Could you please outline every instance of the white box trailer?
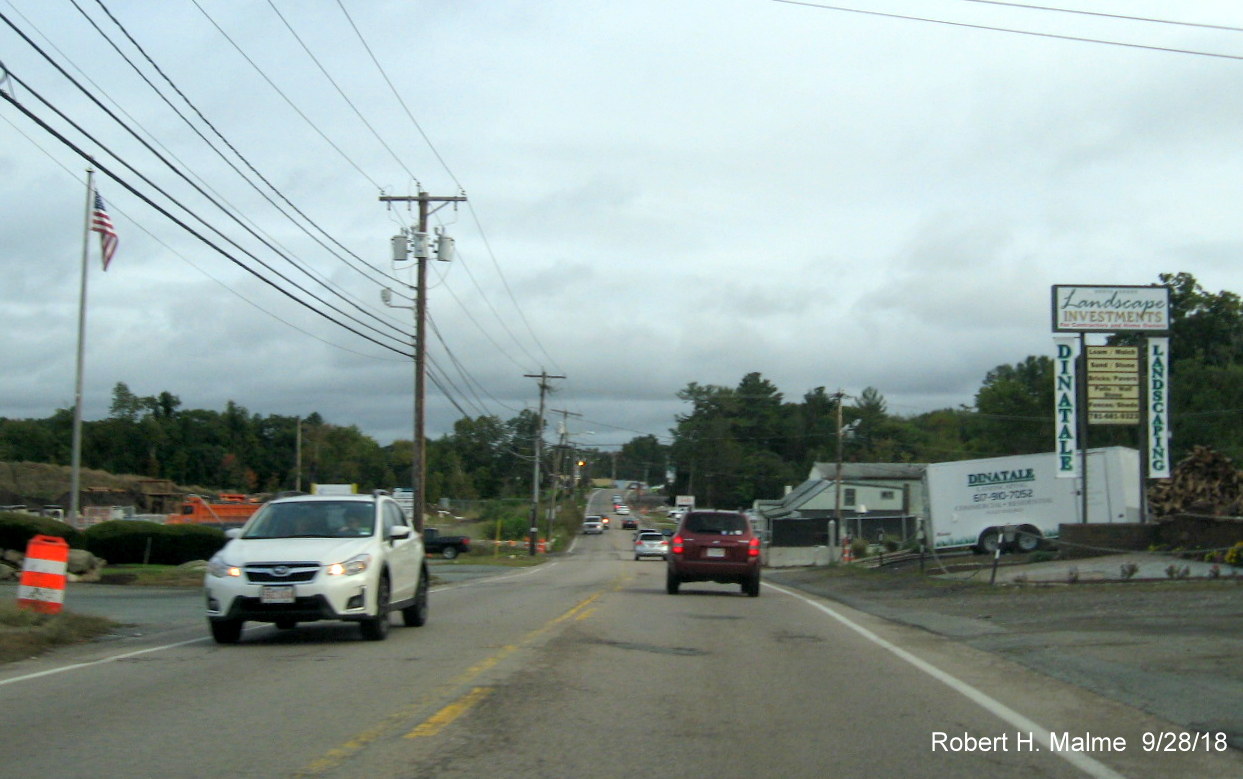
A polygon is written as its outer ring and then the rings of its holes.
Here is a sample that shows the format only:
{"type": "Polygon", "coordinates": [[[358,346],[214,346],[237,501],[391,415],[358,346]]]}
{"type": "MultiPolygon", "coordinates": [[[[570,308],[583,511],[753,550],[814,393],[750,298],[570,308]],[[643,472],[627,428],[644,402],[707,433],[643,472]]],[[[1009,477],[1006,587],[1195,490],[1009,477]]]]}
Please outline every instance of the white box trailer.
{"type": "MultiPolygon", "coordinates": [[[[1056,475],[1057,457],[1055,453],[1037,454],[930,464],[925,473],[926,516],[929,521],[928,535],[934,549],[971,547],[979,551],[993,552],[1000,542],[1010,542],[1022,552],[1037,549],[1043,539],[1058,537],[1060,524],[1082,522],[1081,478],[1060,478],[1056,475]]],[[[1136,522],[1140,520],[1140,472],[1139,451],[1121,446],[1087,450],[1088,523],[1136,522]]]]}

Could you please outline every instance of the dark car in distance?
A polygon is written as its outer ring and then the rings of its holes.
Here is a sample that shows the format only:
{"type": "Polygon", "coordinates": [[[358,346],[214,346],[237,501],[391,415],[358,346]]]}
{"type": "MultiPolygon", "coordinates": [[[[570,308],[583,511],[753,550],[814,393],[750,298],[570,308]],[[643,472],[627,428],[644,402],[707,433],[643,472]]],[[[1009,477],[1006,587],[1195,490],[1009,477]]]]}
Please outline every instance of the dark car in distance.
{"type": "Polygon", "coordinates": [[[708,581],[739,584],[746,595],[757,598],[760,591],[761,550],[759,537],[755,534],[747,517],[740,512],[708,510],[690,511],[684,516],[668,547],[666,589],[669,594],[677,594],[683,582],[708,581]]]}

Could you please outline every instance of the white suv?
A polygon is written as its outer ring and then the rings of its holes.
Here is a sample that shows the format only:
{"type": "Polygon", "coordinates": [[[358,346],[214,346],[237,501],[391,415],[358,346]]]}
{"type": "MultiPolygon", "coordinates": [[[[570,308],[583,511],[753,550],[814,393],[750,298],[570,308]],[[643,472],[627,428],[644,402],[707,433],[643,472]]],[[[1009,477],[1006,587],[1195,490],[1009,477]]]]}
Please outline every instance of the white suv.
{"type": "Polygon", "coordinates": [[[220,643],[237,643],[244,621],[270,622],[282,629],[294,628],[299,622],[323,620],[358,621],[363,638],[380,641],[388,635],[391,610],[400,610],[406,626],[422,626],[428,615],[428,578],[422,540],[409,524],[397,502],[380,492],[374,495],[303,495],[275,500],[264,505],[240,530],[229,531],[230,541],[211,559],[205,581],[208,620],[214,639],[220,643]]]}

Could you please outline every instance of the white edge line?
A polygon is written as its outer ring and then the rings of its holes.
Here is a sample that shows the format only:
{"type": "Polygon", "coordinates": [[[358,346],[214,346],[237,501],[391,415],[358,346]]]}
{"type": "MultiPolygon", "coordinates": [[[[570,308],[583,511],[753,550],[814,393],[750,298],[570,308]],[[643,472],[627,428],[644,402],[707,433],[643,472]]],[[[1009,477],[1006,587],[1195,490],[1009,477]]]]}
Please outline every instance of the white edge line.
{"type": "Polygon", "coordinates": [[[198,638],[129,652],[111,656],[88,662],[78,663],[45,670],[6,679],[0,681],[0,686],[26,681],[74,670],[82,669],[139,656],[144,654],[171,649],[208,640],[206,636],[198,638]]]}
{"type": "MultiPolygon", "coordinates": [[[[71,671],[93,667],[142,655],[207,641],[208,637],[204,637],[123,653],[88,662],[71,664],[1,680],[0,687],[71,671]]],[[[532,573],[556,564],[553,562],[535,566],[513,574],[482,578],[472,581],[432,588],[433,592],[441,590],[483,583],[503,579],[507,580],[532,573]]],[[[247,629],[259,629],[260,625],[247,629]]]]}
{"type": "Polygon", "coordinates": [[[1094,759],[1077,752],[1052,751],[1050,739],[1050,730],[968,684],[904,649],[890,642],[825,605],[802,594],[766,582],[765,586],[802,601],[823,612],[863,637],[949,687],[1019,730],[1032,733],[1043,747],[1088,774],[1101,779],[1124,779],[1123,775],[1094,759]]]}

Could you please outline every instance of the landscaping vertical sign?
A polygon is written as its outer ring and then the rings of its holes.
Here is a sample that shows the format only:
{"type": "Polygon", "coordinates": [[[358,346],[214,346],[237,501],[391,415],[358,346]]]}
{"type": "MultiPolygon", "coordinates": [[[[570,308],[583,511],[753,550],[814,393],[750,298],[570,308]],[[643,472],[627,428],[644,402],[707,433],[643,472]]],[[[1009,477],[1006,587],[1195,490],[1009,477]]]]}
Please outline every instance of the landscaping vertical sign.
{"type": "Polygon", "coordinates": [[[1058,476],[1077,476],[1073,451],[1079,444],[1076,434],[1078,414],[1074,362],[1076,353],[1071,344],[1077,340],[1081,352],[1085,352],[1086,411],[1088,424],[1146,425],[1146,467],[1149,478],[1169,478],[1168,440],[1169,340],[1166,336],[1171,326],[1170,290],[1162,286],[1124,286],[1056,285],[1052,289],[1052,321],[1055,334],[1073,333],[1078,336],[1055,335],[1057,358],[1055,365],[1058,476]],[[1084,345],[1086,333],[1114,334],[1127,332],[1150,333],[1144,353],[1147,365],[1147,396],[1141,403],[1140,392],[1142,370],[1139,347],[1084,345]]]}
{"type": "Polygon", "coordinates": [[[1148,371],[1147,415],[1148,437],[1148,448],[1147,453],[1148,473],[1151,478],[1170,478],[1170,469],[1168,445],[1169,432],[1168,423],[1168,400],[1169,382],[1168,378],[1169,338],[1149,337],[1147,341],[1148,371]]]}

